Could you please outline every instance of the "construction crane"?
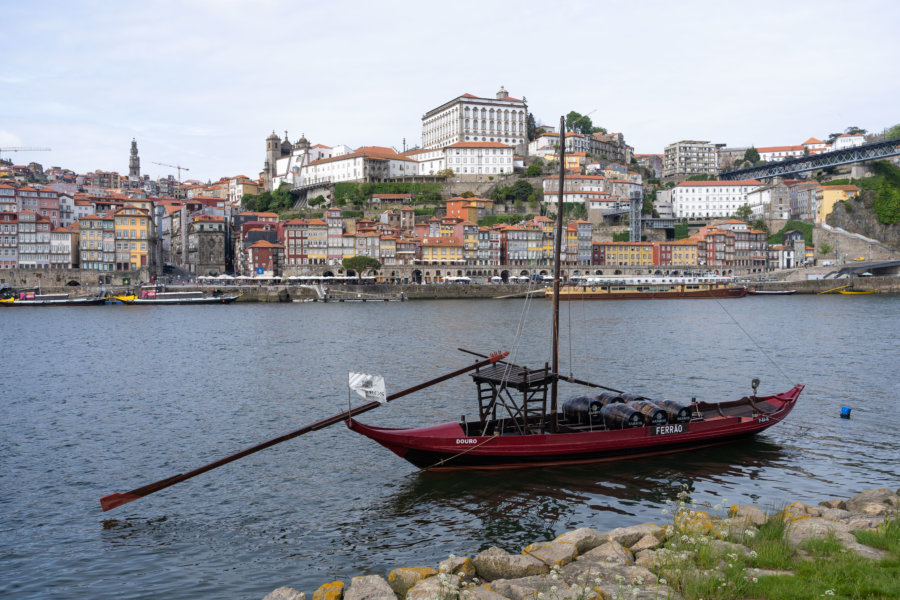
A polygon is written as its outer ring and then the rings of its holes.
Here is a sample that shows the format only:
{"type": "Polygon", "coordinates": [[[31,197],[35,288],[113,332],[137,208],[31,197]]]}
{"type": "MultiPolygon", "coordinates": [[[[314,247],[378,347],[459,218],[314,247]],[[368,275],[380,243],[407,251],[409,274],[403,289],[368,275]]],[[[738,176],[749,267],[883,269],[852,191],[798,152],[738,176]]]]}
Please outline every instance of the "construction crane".
{"type": "Polygon", "coordinates": [[[178,165],[173,165],[165,163],[157,162],[153,161],[153,164],[164,166],[177,169],[178,173],[178,179],[179,185],[181,182],[181,170],[187,171],[191,170],[189,168],[178,165]]]}
{"type": "Polygon", "coordinates": [[[9,152],[32,151],[51,151],[51,148],[39,147],[0,147],[0,158],[3,152],[9,152]]]}

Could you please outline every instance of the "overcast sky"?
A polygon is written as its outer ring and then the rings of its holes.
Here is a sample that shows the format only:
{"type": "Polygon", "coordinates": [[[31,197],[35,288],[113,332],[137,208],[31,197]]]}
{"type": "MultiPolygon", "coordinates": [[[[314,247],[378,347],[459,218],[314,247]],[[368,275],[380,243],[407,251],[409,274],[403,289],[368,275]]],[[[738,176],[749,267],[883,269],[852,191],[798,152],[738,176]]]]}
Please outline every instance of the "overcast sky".
{"type": "Polygon", "coordinates": [[[188,167],[181,177],[207,180],[242,174],[256,178],[265,161],[265,138],[273,131],[294,141],[303,133],[312,143],[393,146],[421,144],[421,117],[425,112],[464,93],[492,97],[502,84],[513,97],[525,98],[537,121],[555,125],[568,110],[589,113],[595,125],[621,132],[638,153],[661,153],[666,144],[683,139],[708,140],[733,146],[792,145],[855,125],[875,132],[900,122],[900,3],[895,0],[740,2],[647,1],[468,1],[434,2],[262,0],[86,1],[0,0],[4,24],[0,47],[0,154],[21,165],[33,161],[80,171],[105,170],[127,174],[131,139],[137,139],[143,172],[157,178],[177,171],[154,162],[188,167]],[[4,146],[51,147],[51,152],[3,152],[4,146]]]}

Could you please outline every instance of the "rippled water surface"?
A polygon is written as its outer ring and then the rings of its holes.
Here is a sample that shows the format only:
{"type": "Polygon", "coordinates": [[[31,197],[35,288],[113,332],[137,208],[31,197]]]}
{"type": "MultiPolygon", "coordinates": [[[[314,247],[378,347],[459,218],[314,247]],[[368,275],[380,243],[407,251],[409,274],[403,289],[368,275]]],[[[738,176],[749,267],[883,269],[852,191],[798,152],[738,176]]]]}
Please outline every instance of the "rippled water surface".
{"type": "MultiPolygon", "coordinates": [[[[900,487],[900,382],[900,297],[788,297],[711,300],[573,303],[562,308],[562,368],[578,377],[655,397],[710,400],[733,399],[749,392],[752,377],[762,378],[760,393],[780,393],[797,381],[808,385],[788,420],[751,440],[716,449],[611,464],[492,473],[425,473],[341,425],[300,437],[104,514],[97,500],[191,469],[347,408],[347,370],[383,373],[391,393],[472,362],[458,347],[480,351],[511,350],[517,362],[539,366],[549,359],[549,305],[542,301],[447,301],[349,305],[317,304],[144,307],[21,308],[0,310],[2,417],[0,424],[0,598],[258,598],[284,584],[310,593],[323,582],[405,566],[435,565],[450,553],[467,556],[494,544],[512,551],[579,526],[606,528],[662,519],[660,508],[686,483],[699,501],[755,503],[770,509],[796,499],[813,503],[875,487],[900,487]],[[842,405],[853,407],[850,421],[838,417],[842,405]]],[[[475,411],[474,385],[466,375],[360,416],[364,423],[406,426],[453,420],[475,411]]]]}

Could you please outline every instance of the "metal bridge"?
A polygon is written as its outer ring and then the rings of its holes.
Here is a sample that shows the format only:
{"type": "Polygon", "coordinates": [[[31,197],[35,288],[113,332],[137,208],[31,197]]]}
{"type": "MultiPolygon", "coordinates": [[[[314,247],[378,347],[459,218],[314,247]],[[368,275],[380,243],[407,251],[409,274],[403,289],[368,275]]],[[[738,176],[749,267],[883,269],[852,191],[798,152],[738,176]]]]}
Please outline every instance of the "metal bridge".
{"type": "Polygon", "coordinates": [[[776,162],[748,168],[720,172],[719,176],[721,180],[738,180],[755,179],[759,180],[785,176],[841,165],[874,160],[900,155],[900,138],[850,148],[776,162]]]}

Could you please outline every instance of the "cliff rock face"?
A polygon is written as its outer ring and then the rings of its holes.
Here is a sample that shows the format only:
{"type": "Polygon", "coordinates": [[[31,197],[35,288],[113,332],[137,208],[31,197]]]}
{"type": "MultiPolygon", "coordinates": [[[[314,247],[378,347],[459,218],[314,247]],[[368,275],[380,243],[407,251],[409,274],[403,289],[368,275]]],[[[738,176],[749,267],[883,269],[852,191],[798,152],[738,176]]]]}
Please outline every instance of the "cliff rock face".
{"type": "Polygon", "coordinates": [[[827,218],[827,223],[832,226],[842,228],[850,232],[857,233],[880,241],[894,248],[900,248],[900,224],[888,225],[879,222],[872,208],[873,202],[873,191],[865,190],[858,200],[849,200],[850,212],[843,203],[836,204],[832,213],[827,218]]]}

